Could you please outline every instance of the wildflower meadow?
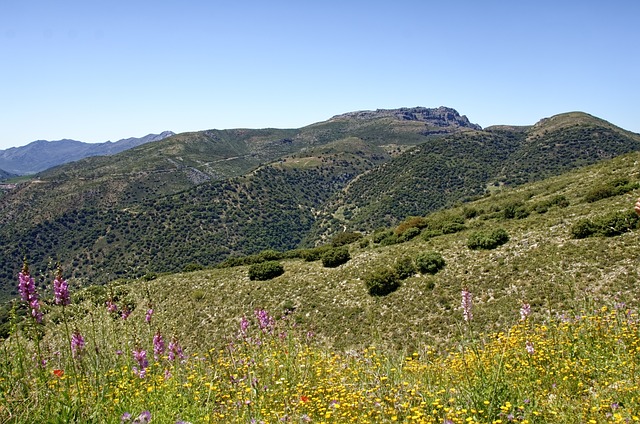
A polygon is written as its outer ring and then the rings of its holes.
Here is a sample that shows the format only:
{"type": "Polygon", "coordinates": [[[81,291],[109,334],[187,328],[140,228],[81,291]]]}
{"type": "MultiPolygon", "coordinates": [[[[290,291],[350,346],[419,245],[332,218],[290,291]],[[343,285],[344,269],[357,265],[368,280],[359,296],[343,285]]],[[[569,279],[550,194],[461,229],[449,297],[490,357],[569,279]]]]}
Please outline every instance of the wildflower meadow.
{"type": "Polygon", "coordinates": [[[575,314],[546,319],[534,318],[532,306],[525,302],[513,306],[514,325],[502,332],[487,335],[474,328],[473,287],[464,287],[458,309],[460,336],[446,348],[424,346],[414,352],[385,351],[374,346],[359,350],[336,351],[319,342],[313,333],[296,325],[295,312],[276,315],[257,307],[251,315],[237,317],[237,331],[229,335],[225,343],[198,351],[183,348],[180,335],[156,325],[153,302],[134,308],[114,298],[95,307],[87,302],[75,304],[60,270],[51,283],[52,299],[40,297],[26,263],[17,282],[21,300],[14,304],[11,335],[1,342],[0,379],[0,423],[152,423],[350,423],[570,423],[639,422],[640,418],[640,323],[638,313],[622,304],[604,305],[575,314]]]}

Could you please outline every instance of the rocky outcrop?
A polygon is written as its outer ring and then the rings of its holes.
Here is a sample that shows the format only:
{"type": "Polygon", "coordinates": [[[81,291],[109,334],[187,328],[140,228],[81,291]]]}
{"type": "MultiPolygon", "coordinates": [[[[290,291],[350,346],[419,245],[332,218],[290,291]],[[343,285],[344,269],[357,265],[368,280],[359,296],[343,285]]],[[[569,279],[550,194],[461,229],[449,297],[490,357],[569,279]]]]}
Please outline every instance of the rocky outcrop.
{"type": "MultiPolygon", "coordinates": [[[[385,118],[391,118],[401,120],[419,121],[424,122],[430,126],[435,127],[450,127],[465,128],[477,130],[483,130],[479,125],[471,123],[466,116],[460,114],[454,109],[442,106],[437,108],[414,107],[412,108],[387,109],[378,109],[374,111],[361,111],[351,112],[335,116],[330,120],[342,120],[346,119],[365,120],[371,120],[385,118]]],[[[436,129],[432,133],[440,133],[436,129]]]]}

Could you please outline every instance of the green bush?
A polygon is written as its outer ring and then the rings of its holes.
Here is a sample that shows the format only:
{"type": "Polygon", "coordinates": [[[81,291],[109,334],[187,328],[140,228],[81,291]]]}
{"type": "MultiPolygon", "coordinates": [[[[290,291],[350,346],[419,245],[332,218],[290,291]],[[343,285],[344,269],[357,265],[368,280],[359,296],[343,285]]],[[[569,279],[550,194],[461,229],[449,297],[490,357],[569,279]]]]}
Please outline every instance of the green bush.
{"type": "Polygon", "coordinates": [[[480,231],[472,233],[468,238],[467,245],[470,249],[493,249],[506,243],[509,239],[507,232],[501,228],[500,228],[489,231],[480,231]]]}
{"type": "Polygon", "coordinates": [[[638,227],[639,218],[634,211],[617,211],[592,219],[582,219],[573,224],[570,230],[572,237],[576,239],[580,239],[593,236],[599,236],[610,237],[619,235],[632,230],[638,227]]]}
{"type": "Polygon", "coordinates": [[[502,210],[503,218],[506,219],[521,219],[525,218],[530,214],[526,207],[522,202],[511,202],[504,205],[502,210]]]}
{"type": "Polygon", "coordinates": [[[339,247],[326,251],[322,256],[322,263],[324,267],[332,268],[337,267],[349,261],[350,259],[350,255],[348,249],[344,247],[339,247]]]}
{"type": "Polygon", "coordinates": [[[421,232],[420,228],[412,227],[407,229],[401,234],[402,235],[397,236],[397,241],[400,242],[404,242],[412,239],[419,235],[421,232]]]}
{"type": "Polygon", "coordinates": [[[338,247],[350,244],[361,239],[364,236],[360,233],[356,232],[345,232],[335,235],[331,240],[331,245],[334,247],[338,247]]]}
{"type": "Polygon", "coordinates": [[[364,279],[365,285],[370,295],[375,296],[384,296],[397,290],[400,286],[400,278],[395,270],[390,268],[382,268],[369,273],[364,279]]]}
{"type": "Polygon", "coordinates": [[[587,192],[584,199],[587,202],[592,203],[599,200],[623,194],[635,189],[640,186],[638,183],[632,183],[626,178],[617,178],[601,186],[596,187],[587,192]]]}
{"type": "Polygon", "coordinates": [[[458,222],[448,222],[444,224],[443,223],[441,230],[442,234],[451,234],[462,231],[462,230],[466,229],[465,225],[458,222]]]}
{"type": "Polygon", "coordinates": [[[573,239],[580,239],[589,237],[596,233],[597,229],[593,222],[589,219],[585,218],[581,219],[573,224],[570,229],[571,234],[573,239]]]}
{"type": "Polygon", "coordinates": [[[313,262],[321,259],[324,253],[331,249],[331,245],[325,245],[317,247],[306,249],[300,249],[300,257],[307,262],[313,262]]]}
{"type": "Polygon", "coordinates": [[[284,254],[281,252],[275,250],[269,249],[268,249],[261,252],[257,255],[257,261],[255,262],[273,261],[278,260],[283,258],[284,254]]]}
{"type": "Polygon", "coordinates": [[[202,270],[205,268],[200,264],[194,262],[186,264],[183,268],[183,272],[192,272],[202,270]]]}
{"type": "Polygon", "coordinates": [[[255,264],[254,264],[249,267],[249,276],[250,280],[256,280],[263,281],[271,279],[283,274],[284,272],[284,267],[279,262],[275,261],[267,261],[255,264]]]}
{"type": "Polygon", "coordinates": [[[383,244],[384,240],[390,239],[397,240],[397,237],[395,233],[391,230],[387,230],[385,231],[378,231],[373,233],[372,239],[373,243],[378,244],[383,244]]]}
{"type": "Polygon", "coordinates": [[[430,251],[419,254],[416,258],[415,261],[417,268],[421,273],[425,273],[434,274],[443,268],[446,264],[444,259],[440,253],[434,251],[430,251]]]}
{"type": "Polygon", "coordinates": [[[598,233],[606,237],[616,236],[637,228],[638,221],[638,217],[634,211],[622,211],[618,212],[613,212],[596,219],[594,223],[599,230],[598,233]]]}
{"type": "Polygon", "coordinates": [[[416,273],[416,268],[413,263],[412,259],[409,257],[403,257],[398,260],[394,265],[394,269],[400,279],[403,280],[412,276],[416,273]]]}

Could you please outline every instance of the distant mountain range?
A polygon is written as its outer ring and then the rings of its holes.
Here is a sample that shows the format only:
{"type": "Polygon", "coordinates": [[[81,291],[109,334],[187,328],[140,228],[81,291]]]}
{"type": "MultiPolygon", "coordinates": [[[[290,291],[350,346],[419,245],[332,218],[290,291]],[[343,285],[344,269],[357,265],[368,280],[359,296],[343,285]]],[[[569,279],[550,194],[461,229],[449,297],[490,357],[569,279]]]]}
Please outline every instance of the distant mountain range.
{"type": "Polygon", "coordinates": [[[320,244],[341,231],[369,232],[396,224],[408,216],[422,215],[508,187],[535,181],[640,149],[640,135],[624,130],[587,113],[573,112],[546,118],[529,127],[497,126],[483,129],[453,109],[418,107],[346,113],[299,129],[246,129],[212,130],[178,134],[156,142],[141,145],[115,155],[87,158],[43,171],[0,194],[0,297],[11,295],[14,278],[26,254],[36,269],[44,270],[51,259],[61,262],[71,278],[93,284],[120,277],[136,278],[149,272],[174,272],[193,262],[210,267],[228,258],[269,249],[284,250],[320,244]]]}
{"type": "Polygon", "coordinates": [[[170,131],[165,131],[159,134],[150,134],[140,138],[128,138],[113,142],[109,141],[102,143],[89,143],[68,139],[52,141],[38,140],[21,147],[15,147],[0,151],[0,179],[4,179],[2,171],[6,174],[25,175],[34,174],[49,168],[93,156],[113,155],[143,144],[164,139],[175,134],[170,131]]]}

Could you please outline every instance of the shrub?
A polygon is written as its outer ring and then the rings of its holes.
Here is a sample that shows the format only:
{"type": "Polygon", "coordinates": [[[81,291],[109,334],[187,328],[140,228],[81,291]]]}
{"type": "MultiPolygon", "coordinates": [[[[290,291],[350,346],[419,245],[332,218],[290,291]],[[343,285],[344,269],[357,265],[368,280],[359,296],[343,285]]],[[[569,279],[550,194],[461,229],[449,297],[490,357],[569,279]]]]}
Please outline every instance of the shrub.
{"type": "Polygon", "coordinates": [[[435,274],[446,265],[444,259],[440,253],[433,251],[425,252],[418,255],[415,260],[417,268],[421,273],[435,274]]]}
{"type": "Polygon", "coordinates": [[[397,241],[400,242],[404,242],[412,239],[419,235],[421,232],[420,228],[412,227],[407,229],[401,234],[402,235],[397,236],[397,241]]]}
{"type": "Polygon", "coordinates": [[[442,234],[451,234],[462,231],[462,230],[466,229],[465,225],[458,222],[448,222],[444,224],[443,223],[441,230],[442,234]]]}
{"type": "Polygon", "coordinates": [[[506,219],[521,219],[526,218],[529,214],[528,210],[527,210],[525,205],[521,202],[510,202],[505,205],[502,210],[503,218],[506,219]]]}
{"type": "Polygon", "coordinates": [[[479,231],[471,234],[468,239],[467,246],[471,249],[493,249],[506,243],[509,239],[507,232],[501,228],[490,231],[479,231]]]}
{"type": "Polygon", "coordinates": [[[254,264],[249,267],[249,276],[250,280],[256,280],[263,281],[271,279],[283,274],[284,272],[284,268],[279,262],[275,261],[267,261],[255,264],[254,264]]]}
{"type": "Polygon", "coordinates": [[[598,234],[608,237],[619,235],[637,228],[638,221],[638,217],[634,211],[621,211],[617,212],[613,212],[596,219],[594,223],[598,229],[598,234]]]}
{"type": "Polygon", "coordinates": [[[378,244],[382,244],[383,241],[388,238],[393,237],[395,238],[395,235],[393,231],[389,230],[385,231],[378,231],[373,233],[372,239],[373,243],[378,244]]]}
{"type": "Polygon", "coordinates": [[[639,183],[631,183],[627,178],[617,178],[601,186],[596,187],[590,190],[585,196],[585,201],[591,203],[606,198],[615,196],[626,193],[639,187],[639,183]]]}
{"type": "Polygon", "coordinates": [[[619,235],[637,228],[639,219],[634,211],[617,211],[592,219],[582,219],[573,224],[570,230],[572,237],[576,239],[580,239],[592,236],[601,236],[610,237],[619,235]]]}
{"type": "Polygon", "coordinates": [[[400,279],[396,271],[390,268],[383,268],[376,270],[365,276],[364,281],[370,295],[375,296],[384,296],[397,290],[400,286],[400,279]]]}
{"type": "Polygon", "coordinates": [[[443,235],[443,232],[440,230],[424,230],[422,233],[422,239],[426,241],[430,240],[432,238],[443,235]]]}
{"type": "Polygon", "coordinates": [[[394,269],[400,279],[403,280],[412,276],[416,273],[416,268],[413,263],[412,259],[409,257],[403,257],[398,260],[394,265],[394,269]]]}
{"type": "Polygon", "coordinates": [[[331,239],[331,245],[334,247],[338,247],[350,244],[360,239],[364,236],[360,233],[356,232],[344,232],[336,235],[331,239]]]}
{"type": "Polygon", "coordinates": [[[193,262],[186,264],[183,268],[183,272],[192,272],[197,271],[205,269],[204,268],[201,264],[193,262]]]}
{"type": "Polygon", "coordinates": [[[350,255],[348,249],[344,247],[339,247],[326,251],[322,256],[322,263],[324,267],[333,268],[343,264],[350,260],[350,255]]]}
{"type": "Polygon", "coordinates": [[[307,249],[302,249],[300,252],[300,257],[308,262],[319,261],[324,253],[331,249],[331,245],[324,245],[318,247],[307,249]]]}
{"type": "Polygon", "coordinates": [[[409,217],[397,226],[395,232],[397,235],[401,235],[405,233],[408,229],[417,229],[419,230],[423,228],[427,225],[427,220],[423,217],[409,217]]]}
{"type": "Polygon", "coordinates": [[[580,239],[588,237],[596,233],[597,229],[592,221],[588,219],[584,218],[574,223],[570,229],[571,234],[573,239],[580,239]]]}
{"type": "Polygon", "coordinates": [[[278,260],[283,258],[284,254],[281,252],[275,250],[269,249],[268,249],[261,252],[257,255],[256,262],[273,261],[278,260]]]}

